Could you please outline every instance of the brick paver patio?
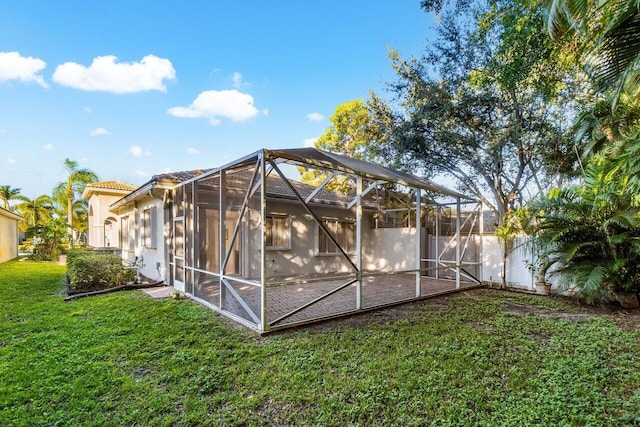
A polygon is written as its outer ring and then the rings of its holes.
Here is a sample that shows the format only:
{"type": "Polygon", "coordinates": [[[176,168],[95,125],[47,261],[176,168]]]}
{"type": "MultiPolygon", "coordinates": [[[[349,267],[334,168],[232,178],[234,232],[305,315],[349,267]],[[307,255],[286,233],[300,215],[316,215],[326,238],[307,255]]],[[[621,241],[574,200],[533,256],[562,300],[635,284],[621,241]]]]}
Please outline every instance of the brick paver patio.
{"type": "MultiPolygon", "coordinates": [[[[356,276],[347,276],[318,281],[319,276],[314,276],[314,281],[308,282],[302,281],[294,283],[267,287],[266,298],[267,320],[273,328],[304,322],[309,322],[335,316],[357,313],[356,306],[357,283],[350,284],[323,299],[319,298],[353,280],[356,276]]],[[[364,277],[362,286],[361,309],[367,309],[416,299],[416,282],[414,274],[397,274],[371,277],[364,277]]],[[[230,284],[259,320],[260,316],[260,287],[229,280],[230,284]]],[[[420,298],[456,291],[456,281],[422,277],[420,283],[420,298]]],[[[216,278],[200,281],[193,291],[194,296],[220,308],[220,285],[216,278]]],[[[222,308],[251,322],[256,322],[232,294],[229,290],[225,289],[222,298],[222,308]]],[[[460,290],[479,286],[474,282],[461,282],[460,290]]]]}

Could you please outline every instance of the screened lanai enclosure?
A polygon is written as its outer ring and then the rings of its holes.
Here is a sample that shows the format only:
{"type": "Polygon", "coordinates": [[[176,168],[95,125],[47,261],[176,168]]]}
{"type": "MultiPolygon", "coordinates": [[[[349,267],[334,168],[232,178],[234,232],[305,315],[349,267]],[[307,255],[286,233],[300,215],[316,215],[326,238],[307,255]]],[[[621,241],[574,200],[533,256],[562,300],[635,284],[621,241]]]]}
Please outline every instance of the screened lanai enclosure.
{"type": "Polygon", "coordinates": [[[176,187],[166,206],[172,211],[169,266],[173,285],[209,307],[259,332],[269,331],[477,286],[481,280],[482,225],[481,204],[456,192],[411,175],[347,157],[310,148],[277,150],[261,150],[220,168],[211,170],[176,187]]]}

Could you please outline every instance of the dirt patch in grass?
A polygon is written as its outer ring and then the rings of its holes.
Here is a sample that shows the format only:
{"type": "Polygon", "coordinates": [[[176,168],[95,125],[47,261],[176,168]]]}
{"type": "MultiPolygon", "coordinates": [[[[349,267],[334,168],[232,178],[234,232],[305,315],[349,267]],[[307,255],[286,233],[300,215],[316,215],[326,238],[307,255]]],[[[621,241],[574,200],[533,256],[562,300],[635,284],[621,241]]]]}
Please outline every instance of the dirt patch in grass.
{"type": "Polygon", "coordinates": [[[584,304],[574,298],[563,297],[559,296],[547,297],[539,296],[535,298],[554,298],[563,302],[567,306],[566,309],[543,307],[533,304],[523,304],[510,301],[505,308],[505,311],[523,314],[529,314],[564,319],[583,319],[595,317],[606,318],[614,320],[619,326],[628,330],[636,330],[640,324],[640,310],[627,310],[615,305],[610,305],[602,304],[593,306],[584,304]]]}

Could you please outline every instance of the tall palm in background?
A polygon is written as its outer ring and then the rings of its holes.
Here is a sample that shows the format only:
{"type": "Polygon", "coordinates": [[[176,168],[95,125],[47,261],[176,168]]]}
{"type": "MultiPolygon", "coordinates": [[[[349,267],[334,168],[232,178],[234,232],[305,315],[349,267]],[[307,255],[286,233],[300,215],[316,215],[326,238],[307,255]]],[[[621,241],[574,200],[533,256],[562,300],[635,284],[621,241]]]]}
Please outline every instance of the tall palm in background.
{"type": "Polygon", "coordinates": [[[7,209],[11,208],[9,204],[10,200],[24,200],[24,197],[20,195],[21,189],[19,188],[13,188],[8,185],[2,185],[0,188],[0,202],[2,202],[2,208],[7,209]]]}
{"type": "MultiPolygon", "coordinates": [[[[85,233],[88,227],[88,208],[87,201],[76,199],[73,201],[72,212],[72,220],[71,224],[74,230],[78,233],[85,233]]],[[[62,194],[52,198],[53,203],[54,213],[58,218],[67,218],[67,208],[68,210],[67,201],[65,195],[62,194]]]]}
{"type": "Polygon", "coordinates": [[[87,185],[98,180],[97,175],[92,171],[88,169],[83,169],[79,168],[78,162],[67,158],[64,163],[64,167],[68,174],[67,180],[59,183],[54,190],[55,199],[66,201],[67,215],[66,214],[70,235],[73,230],[74,206],[77,196],[81,195],[87,185]]]}
{"type": "Polygon", "coordinates": [[[19,223],[19,227],[22,232],[26,232],[29,227],[37,226],[41,222],[51,219],[53,211],[53,201],[51,197],[47,195],[41,195],[33,199],[29,199],[28,197],[22,197],[23,202],[15,206],[17,210],[24,219],[19,223]]]}

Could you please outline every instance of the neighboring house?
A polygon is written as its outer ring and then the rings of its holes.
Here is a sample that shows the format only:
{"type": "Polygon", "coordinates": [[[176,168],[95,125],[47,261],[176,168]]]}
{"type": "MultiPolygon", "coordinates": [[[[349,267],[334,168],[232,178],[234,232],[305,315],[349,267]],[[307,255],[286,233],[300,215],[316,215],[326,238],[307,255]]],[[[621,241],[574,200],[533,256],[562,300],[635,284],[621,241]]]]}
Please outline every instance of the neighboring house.
{"type": "Polygon", "coordinates": [[[0,263],[16,258],[18,255],[18,239],[19,235],[18,224],[22,217],[0,207],[0,263]]]}
{"type": "Polygon", "coordinates": [[[88,217],[87,244],[94,247],[120,247],[119,219],[109,210],[109,206],[126,195],[137,189],[137,186],[117,181],[102,181],[87,185],[82,195],[82,199],[88,201],[88,217]]]}

